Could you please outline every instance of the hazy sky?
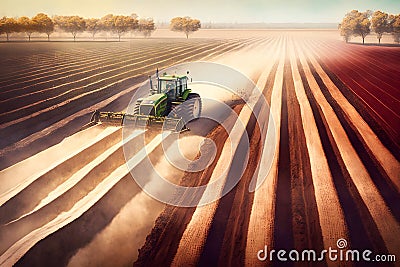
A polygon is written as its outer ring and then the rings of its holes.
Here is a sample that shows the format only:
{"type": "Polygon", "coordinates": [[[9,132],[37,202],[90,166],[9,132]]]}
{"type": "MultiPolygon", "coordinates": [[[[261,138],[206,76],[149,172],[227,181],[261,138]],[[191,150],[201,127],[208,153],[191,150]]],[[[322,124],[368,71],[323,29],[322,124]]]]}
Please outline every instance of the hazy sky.
{"type": "Polygon", "coordinates": [[[98,0],[0,0],[0,16],[20,16],[24,15],[31,16],[39,12],[43,12],[49,15],[79,15],[85,17],[100,17],[108,13],[128,15],[135,12],[141,17],[152,17],[157,21],[167,21],[176,16],[189,16],[198,18],[204,22],[319,22],[339,22],[345,13],[353,9],[364,10],[368,9],[375,10],[379,9],[391,13],[400,13],[400,0],[263,0],[221,0],[199,0],[195,1],[183,0],[98,0]]]}

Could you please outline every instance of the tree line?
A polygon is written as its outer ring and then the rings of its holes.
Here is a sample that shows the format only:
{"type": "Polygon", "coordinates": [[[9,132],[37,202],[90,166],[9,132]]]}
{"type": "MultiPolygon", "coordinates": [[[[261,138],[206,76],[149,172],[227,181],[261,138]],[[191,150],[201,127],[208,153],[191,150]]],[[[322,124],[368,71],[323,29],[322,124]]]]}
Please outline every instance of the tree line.
{"type": "Polygon", "coordinates": [[[7,17],[0,18],[0,34],[5,34],[8,42],[11,33],[25,33],[30,42],[33,33],[45,33],[50,41],[50,36],[54,31],[59,30],[73,34],[72,35],[75,41],[77,34],[85,31],[91,33],[93,40],[97,32],[111,32],[117,34],[119,41],[122,35],[130,31],[138,32],[142,34],[146,37],[149,37],[155,29],[155,25],[153,19],[138,19],[138,15],[134,14],[127,16],[109,14],[101,18],[85,18],[78,16],[54,16],[51,18],[47,15],[43,13],[39,13],[31,18],[25,16],[17,18],[7,17]]]}
{"type": "MultiPolygon", "coordinates": [[[[150,37],[156,28],[152,18],[145,18],[139,19],[135,13],[128,16],[108,14],[100,18],[85,18],[78,16],[54,16],[51,18],[47,15],[43,13],[39,13],[31,18],[25,16],[17,18],[7,17],[0,18],[0,34],[5,34],[8,42],[12,33],[25,33],[29,42],[33,33],[45,33],[49,42],[50,36],[54,31],[59,30],[70,33],[75,41],[78,33],[87,32],[91,34],[93,39],[95,39],[95,35],[100,32],[111,32],[117,35],[119,40],[127,32],[133,32],[141,34],[145,37],[150,37]]],[[[185,33],[187,39],[189,34],[201,28],[201,24],[199,20],[188,17],[176,17],[171,20],[170,25],[171,30],[185,33]]]]}
{"type": "Polygon", "coordinates": [[[339,25],[340,33],[343,37],[346,42],[349,42],[352,36],[361,36],[363,44],[365,43],[365,37],[373,31],[375,32],[379,43],[380,44],[383,34],[386,33],[393,35],[394,42],[399,43],[400,41],[400,14],[395,15],[386,13],[381,11],[374,11],[368,10],[364,12],[360,12],[357,10],[353,10],[346,14],[342,21],[339,25]]]}

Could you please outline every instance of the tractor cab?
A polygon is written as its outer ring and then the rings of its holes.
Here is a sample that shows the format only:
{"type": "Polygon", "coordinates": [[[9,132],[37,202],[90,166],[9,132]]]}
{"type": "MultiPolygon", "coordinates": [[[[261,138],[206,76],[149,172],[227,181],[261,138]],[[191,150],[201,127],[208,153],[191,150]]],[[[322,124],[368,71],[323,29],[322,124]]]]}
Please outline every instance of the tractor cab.
{"type": "Polygon", "coordinates": [[[169,99],[175,99],[182,98],[184,93],[187,89],[187,82],[188,78],[187,76],[167,75],[163,75],[165,76],[158,77],[158,81],[157,92],[158,93],[166,94],[167,95],[169,99]]]}

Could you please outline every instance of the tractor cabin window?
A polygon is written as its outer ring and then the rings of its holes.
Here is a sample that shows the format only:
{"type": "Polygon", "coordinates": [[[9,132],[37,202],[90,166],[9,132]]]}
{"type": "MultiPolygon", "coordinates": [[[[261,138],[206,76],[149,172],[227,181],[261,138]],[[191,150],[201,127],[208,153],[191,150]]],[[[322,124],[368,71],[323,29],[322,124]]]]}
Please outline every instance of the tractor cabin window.
{"type": "Polygon", "coordinates": [[[176,86],[175,81],[163,80],[162,79],[160,86],[161,84],[161,91],[162,93],[166,93],[169,98],[173,98],[175,95],[175,90],[176,86]]]}

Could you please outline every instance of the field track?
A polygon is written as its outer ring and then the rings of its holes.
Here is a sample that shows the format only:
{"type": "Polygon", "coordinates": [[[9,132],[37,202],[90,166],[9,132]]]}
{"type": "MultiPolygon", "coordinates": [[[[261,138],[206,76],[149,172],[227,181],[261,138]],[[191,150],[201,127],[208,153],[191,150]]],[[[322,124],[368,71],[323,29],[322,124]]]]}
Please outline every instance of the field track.
{"type": "MultiPolygon", "coordinates": [[[[260,262],[256,253],[266,245],[270,249],[314,249],[318,251],[336,246],[336,240],[345,238],[350,249],[369,249],[376,254],[393,254],[400,259],[400,134],[400,90],[399,73],[400,51],[398,47],[367,47],[345,44],[332,38],[303,38],[301,32],[267,32],[252,38],[171,40],[165,39],[136,40],[124,43],[86,43],[61,49],[55,44],[50,44],[48,50],[38,47],[26,49],[18,44],[21,54],[7,54],[8,49],[0,49],[1,63],[11,66],[0,74],[0,133],[2,137],[0,144],[0,266],[30,266],[129,265],[143,266],[220,265],[271,265],[270,261],[260,262]],[[229,64],[248,75],[261,90],[270,107],[261,106],[257,97],[253,115],[244,104],[231,103],[235,115],[224,118],[231,131],[230,135],[218,125],[206,135],[218,145],[214,162],[202,172],[188,173],[175,171],[161,156],[161,136],[156,134],[145,140],[150,159],[173,180],[187,186],[195,186],[213,182],[221,173],[226,181],[231,177],[224,173],[225,168],[244,171],[241,180],[226,196],[208,205],[189,208],[166,206],[148,197],[135,183],[125,164],[120,127],[97,126],[77,132],[95,109],[124,110],[141,82],[156,69],[194,60],[206,60],[229,64]],[[240,157],[244,135],[250,136],[248,162],[240,157]],[[255,192],[249,192],[252,178],[262,180],[266,174],[266,179],[255,192]],[[260,141],[274,133],[276,137],[275,147],[268,142],[262,147],[260,141]],[[265,173],[269,151],[275,151],[270,172],[265,173]],[[233,143],[233,162],[227,160],[233,143]],[[238,127],[239,122],[244,123],[246,130],[238,127]]],[[[148,169],[139,150],[134,150],[131,156],[136,167],[144,172],[148,169]]],[[[137,130],[128,141],[132,146],[145,133],[137,130]]],[[[195,131],[185,133],[181,138],[194,138],[195,131]]],[[[202,127],[201,119],[194,126],[202,127]]],[[[328,261],[320,264],[336,265],[328,261]]]]}

